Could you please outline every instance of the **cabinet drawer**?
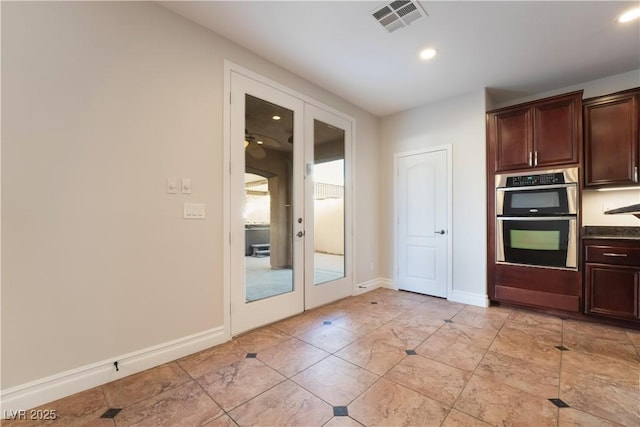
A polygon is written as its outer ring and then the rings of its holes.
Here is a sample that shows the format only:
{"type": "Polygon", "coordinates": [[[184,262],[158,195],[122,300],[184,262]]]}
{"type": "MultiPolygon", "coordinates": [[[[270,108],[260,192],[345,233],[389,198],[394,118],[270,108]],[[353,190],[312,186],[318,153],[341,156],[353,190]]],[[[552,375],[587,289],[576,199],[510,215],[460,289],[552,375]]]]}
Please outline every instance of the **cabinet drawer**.
{"type": "Polygon", "coordinates": [[[601,245],[603,246],[588,245],[585,249],[585,254],[586,262],[621,265],[636,266],[640,266],[640,248],[634,248],[615,246],[611,246],[601,245]]]}

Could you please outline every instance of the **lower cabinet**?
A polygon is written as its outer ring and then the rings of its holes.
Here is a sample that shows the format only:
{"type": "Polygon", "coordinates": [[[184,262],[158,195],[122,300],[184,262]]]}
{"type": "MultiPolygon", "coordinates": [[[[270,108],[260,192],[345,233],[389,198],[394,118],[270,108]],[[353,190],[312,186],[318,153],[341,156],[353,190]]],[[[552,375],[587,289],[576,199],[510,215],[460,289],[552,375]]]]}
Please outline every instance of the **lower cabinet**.
{"type": "Polygon", "coordinates": [[[590,240],[585,242],[585,275],[584,279],[585,287],[585,313],[617,319],[640,321],[640,242],[590,240]]]}

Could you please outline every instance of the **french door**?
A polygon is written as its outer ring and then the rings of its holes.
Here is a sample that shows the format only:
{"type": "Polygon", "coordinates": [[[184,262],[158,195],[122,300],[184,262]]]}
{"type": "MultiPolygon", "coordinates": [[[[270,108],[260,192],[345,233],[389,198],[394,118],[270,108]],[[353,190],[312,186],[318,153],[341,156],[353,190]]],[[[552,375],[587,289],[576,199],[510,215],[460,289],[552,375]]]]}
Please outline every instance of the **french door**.
{"type": "Polygon", "coordinates": [[[296,314],[302,311],[352,294],[350,223],[350,200],[348,154],[351,141],[351,122],[306,103],[301,98],[231,70],[230,77],[231,96],[229,144],[230,160],[230,263],[231,335],[237,334],[296,314]]]}
{"type": "Polygon", "coordinates": [[[352,129],[350,121],[312,105],[305,104],[305,128],[307,177],[305,184],[306,204],[305,208],[307,223],[313,228],[313,233],[308,236],[305,243],[305,308],[312,308],[352,295],[353,276],[351,270],[351,188],[350,151],[352,129]]]}

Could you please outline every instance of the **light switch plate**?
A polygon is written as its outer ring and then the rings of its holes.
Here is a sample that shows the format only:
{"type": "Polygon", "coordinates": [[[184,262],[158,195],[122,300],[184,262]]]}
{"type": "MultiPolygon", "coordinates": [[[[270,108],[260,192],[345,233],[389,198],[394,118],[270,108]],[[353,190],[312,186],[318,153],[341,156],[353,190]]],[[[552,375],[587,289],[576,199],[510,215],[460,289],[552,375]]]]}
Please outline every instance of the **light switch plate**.
{"type": "Polygon", "coordinates": [[[178,192],[178,182],[176,177],[170,177],[168,178],[167,179],[167,188],[166,190],[168,194],[177,194],[178,192]]]}
{"type": "Polygon", "coordinates": [[[190,178],[184,178],[184,176],[181,180],[181,190],[182,194],[191,194],[192,192],[192,182],[190,178]]]}
{"type": "Polygon", "coordinates": [[[199,203],[184,203],[184,210],[183,214],[185,219],[205,219],[205,204],[199,203]]]}

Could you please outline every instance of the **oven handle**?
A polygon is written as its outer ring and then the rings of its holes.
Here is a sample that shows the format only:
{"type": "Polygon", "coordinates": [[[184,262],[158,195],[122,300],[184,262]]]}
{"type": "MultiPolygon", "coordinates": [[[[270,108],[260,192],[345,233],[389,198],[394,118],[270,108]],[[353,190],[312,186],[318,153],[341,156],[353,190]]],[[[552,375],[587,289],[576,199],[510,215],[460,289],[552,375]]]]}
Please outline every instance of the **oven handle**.
{"type": "Polygon", "coordinates": [[[560,184],[542,185],[532,186],[510,187],[497,187],[495,191],[526,191],[535,190],[550,189],[563,188],[576,187],[578,183],[566,183],[564,184],[560,184]]]}
{"type": "Polygon", "coordinates": [[[511,216],[507,217],[503,216],[497,216],[497,220],[507,220],[530,221],[543,221],[566,220],[576,220],[578,216],[515,216],[511,216]]]}

